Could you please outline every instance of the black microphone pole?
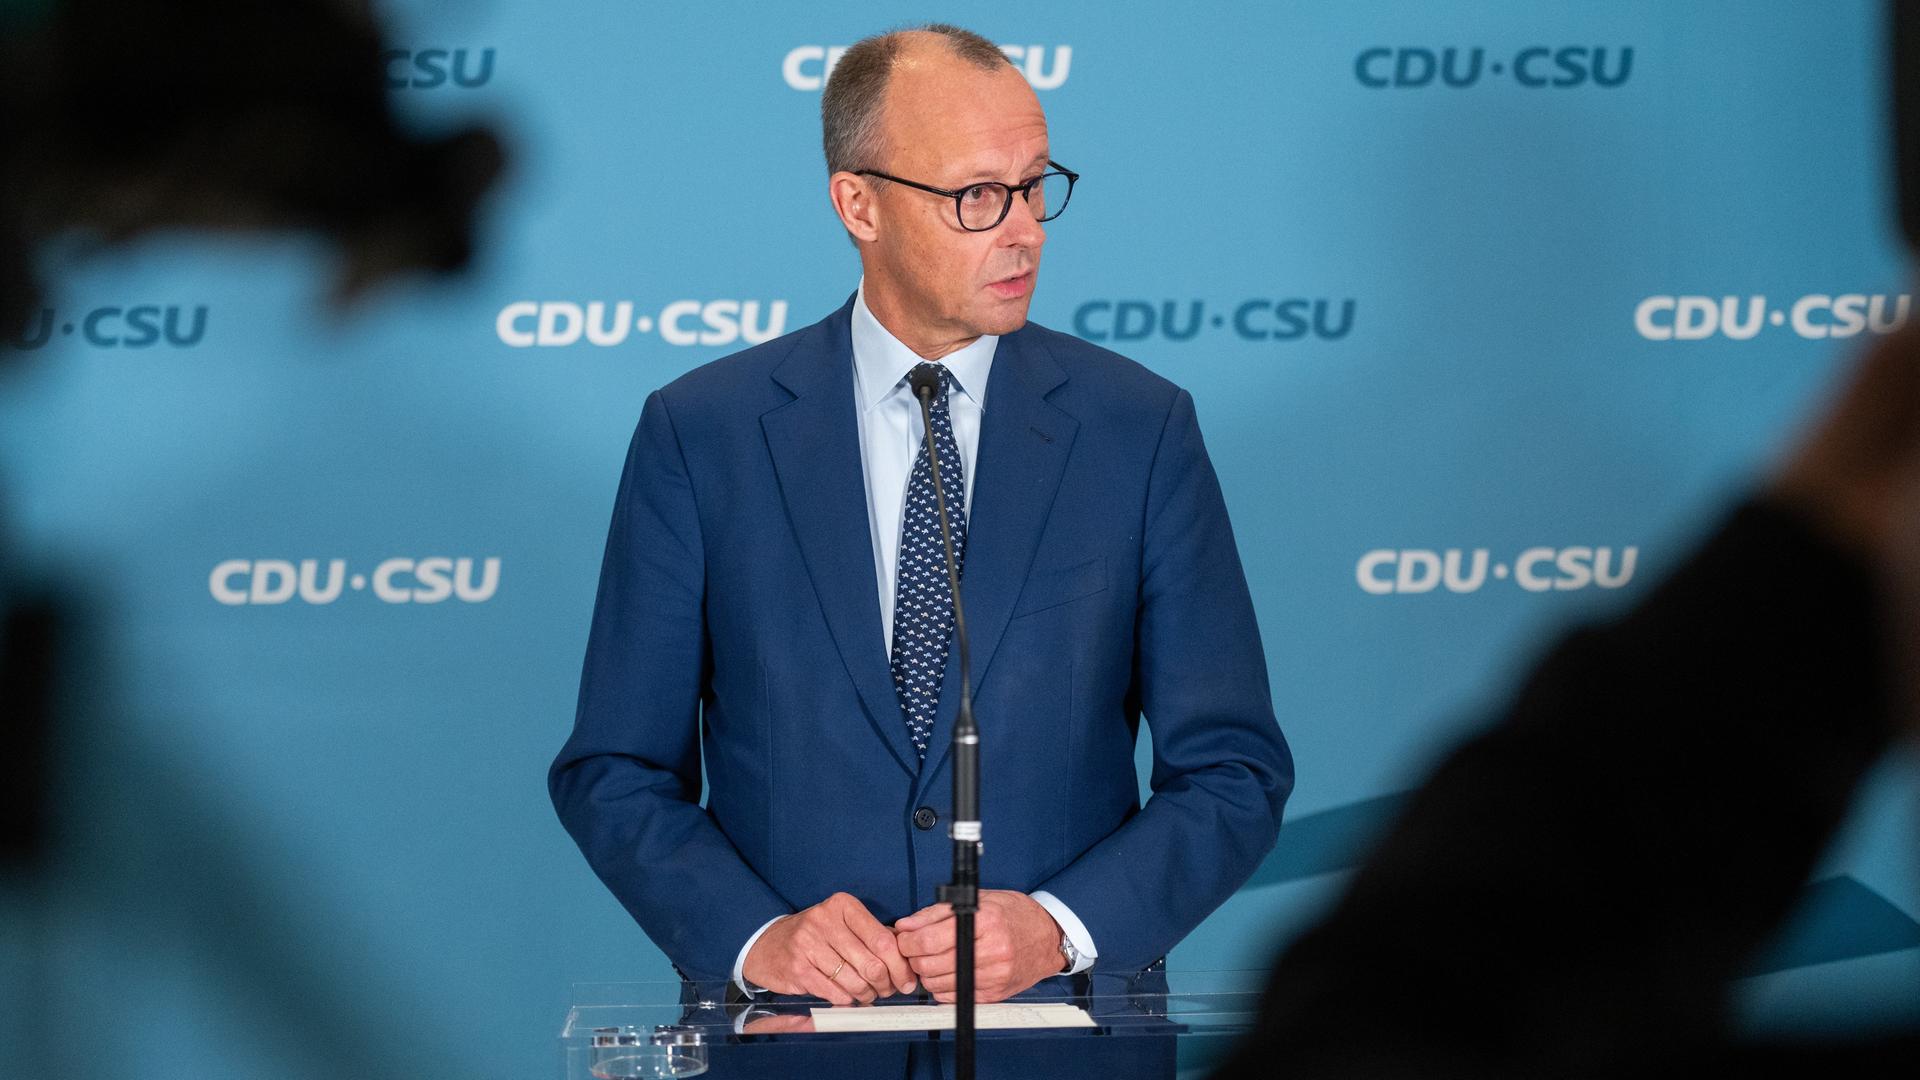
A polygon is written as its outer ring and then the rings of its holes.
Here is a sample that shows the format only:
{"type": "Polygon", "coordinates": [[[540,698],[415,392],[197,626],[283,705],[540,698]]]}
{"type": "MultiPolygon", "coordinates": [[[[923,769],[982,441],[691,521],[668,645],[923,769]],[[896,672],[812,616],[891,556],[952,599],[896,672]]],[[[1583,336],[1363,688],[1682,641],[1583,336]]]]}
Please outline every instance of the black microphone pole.
{"type": "Polygon", "coordinates": [[[931,400],[940,387],[940,377],[927,367],[916,367],[910,381],[921,404],[933,484],[954,608],[955,636],[959,652],[960,698],[952,739],[953,809],[949,832],[953,842],[953,882],[936,890],[939,899],[950,904],[956,919],[957,976],[955,1042],[955,1071],[957,1080],[975,1080],[975,915],[978,909],[978,863],[981,847],[981,824],[979,818],[979,737],[972,710],[969,645],[960,593],[960,582],[931,424],[931,400]]]}

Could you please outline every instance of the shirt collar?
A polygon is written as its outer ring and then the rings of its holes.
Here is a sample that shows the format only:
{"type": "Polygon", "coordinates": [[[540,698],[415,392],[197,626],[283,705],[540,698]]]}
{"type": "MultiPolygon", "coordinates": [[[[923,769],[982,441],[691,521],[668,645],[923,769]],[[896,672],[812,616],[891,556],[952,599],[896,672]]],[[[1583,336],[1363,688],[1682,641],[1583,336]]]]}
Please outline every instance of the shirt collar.
{"type": "MultiPolygon", "coordinates": [[[[915,365],[926,361],[901,342],[877,320],[865,302],[864,277],[856,295],[852,313],[851,335],[856,380],[862,412],[870,410],[898,387],[915,365]]],[[[970,398],[984,410],[984,395],[998,340],[998,336],[984,335],[970,344],[938,360],[951,374],[958,390],[970,398]]]]}

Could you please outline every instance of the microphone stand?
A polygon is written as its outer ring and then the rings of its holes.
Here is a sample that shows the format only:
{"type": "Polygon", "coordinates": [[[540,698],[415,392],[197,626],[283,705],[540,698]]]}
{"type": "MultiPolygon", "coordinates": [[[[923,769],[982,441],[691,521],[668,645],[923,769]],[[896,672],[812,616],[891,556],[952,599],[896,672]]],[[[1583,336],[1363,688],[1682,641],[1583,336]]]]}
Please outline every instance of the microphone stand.
{"type": "Polygon", "coordinates": [[[956,977],[955,1073],[957,1080],[975,1080],[975,918],[978,908],[978,866],[982,834],[979,816],[979,737],[972,710],[969,644],[961,599],[958,568],[931,427],[931,400],[940,383],[938,376],[917,368],[911,380],[923,414],[923,426],[928,442],[930,466],[954,608],[955,635],[959,651],[960,699],[952,739],[953,783],[953,819],[948,830],[953,841],[953,882],[938,888],[937,899],[950,904],[956,919],[956,977]]]}

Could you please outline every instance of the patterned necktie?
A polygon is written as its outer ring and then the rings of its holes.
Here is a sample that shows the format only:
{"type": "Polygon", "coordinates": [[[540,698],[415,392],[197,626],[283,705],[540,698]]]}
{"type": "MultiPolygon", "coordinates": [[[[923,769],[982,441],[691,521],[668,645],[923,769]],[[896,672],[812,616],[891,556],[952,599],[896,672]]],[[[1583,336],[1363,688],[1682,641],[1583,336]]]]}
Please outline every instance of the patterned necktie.
{"type": "Polygon", "coordinates": [[[941,487],[946,501],[957,570],[963,571],[966,531],[964,468],[953,432],[947,399],[954,378],[942,365],[924,364],[938,370],[941,387],[931,406],[931,425],[917,455],[907,490],[898,555],[891,666],[896,693],[919,760],[924,761],[940,697],[954,617],[951,583],[948,575],[929,456],[930,445],[939,455],[941,487]]]}

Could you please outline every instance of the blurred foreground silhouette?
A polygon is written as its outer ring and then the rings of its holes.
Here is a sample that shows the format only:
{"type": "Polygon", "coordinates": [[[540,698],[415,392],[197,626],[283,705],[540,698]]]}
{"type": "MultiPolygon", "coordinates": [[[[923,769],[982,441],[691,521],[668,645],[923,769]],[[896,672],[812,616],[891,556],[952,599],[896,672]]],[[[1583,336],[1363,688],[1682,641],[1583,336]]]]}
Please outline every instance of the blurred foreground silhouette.
{"type": "MultiPolygon", "coordinates": [[[[50,316],[38,265],[49,242],[101,254],[160,229],[302,233],[318,237],[340,257],[330,299],[342,305],[398,273],[460,271],[473,256],[476,208],[504,169],[502,141],[483,127],[431,138],[403,131],[389,108],[382,41],[369,4],[355,0],[170,0],[0,0],[0,343],[28,339],[50,316]]],[[[119,666],[101,652],[109,627],[80,591],[18,562],[9,549],[7,502],[0,497],[0,905],[12,926],[2,926],[0,1074],[39,1078],[64,1074],[63,1062],[89,1052],[52,1029],[50,936],[79,919],[104,949],[145,957],[174,948],[214,967],[237,998],[237,1011],[281,1031],[282,1058],[314,1072],[376,1078],[420,1074],[436,1059],[426,1045],[398,1052],[383,1019],[337,976],[317,969],[300,946],[341,928],[303,924],[297,897],[263,895],[262,879],[246,872],[233,825],[213,815],[195,783],[158,748],[127,745],[127,717],[150,702],[102,683],[119,666]],[[176,888],[127,897],[113,859],[130,855],[219,872],[179,877],[176,888]],[[81,802],[128,826],[124,834],[89,836],[59,810],[81,802]],[[60,746],[97,748],[85,774],[60,746]],[[117,767],[105,787],[95,773],[102,764],[117,767]]],[[[0,345],[0,368],[29,362],[30,353],[0,345]]]]}
{"type": "Polygon", "coordinates": [[[232,231],[299,230],[319,235],[344,256],[334,295],[344,301],[397,271],[457,271],[470,261],[475,207],[500,174],[504,157],[498,137],[478,127],[431,139],[400,131],[388,105],[382,45],[367,3],[356,0],[284,0],[266,5],[235,0],[39,0],[10,0],[0,11],[0,239],[0,337],[10,338],[30,321],[44,289],[34,270],[34,253],[50,238],[73,235],[111,246],[166,227],[232,231]]]}

